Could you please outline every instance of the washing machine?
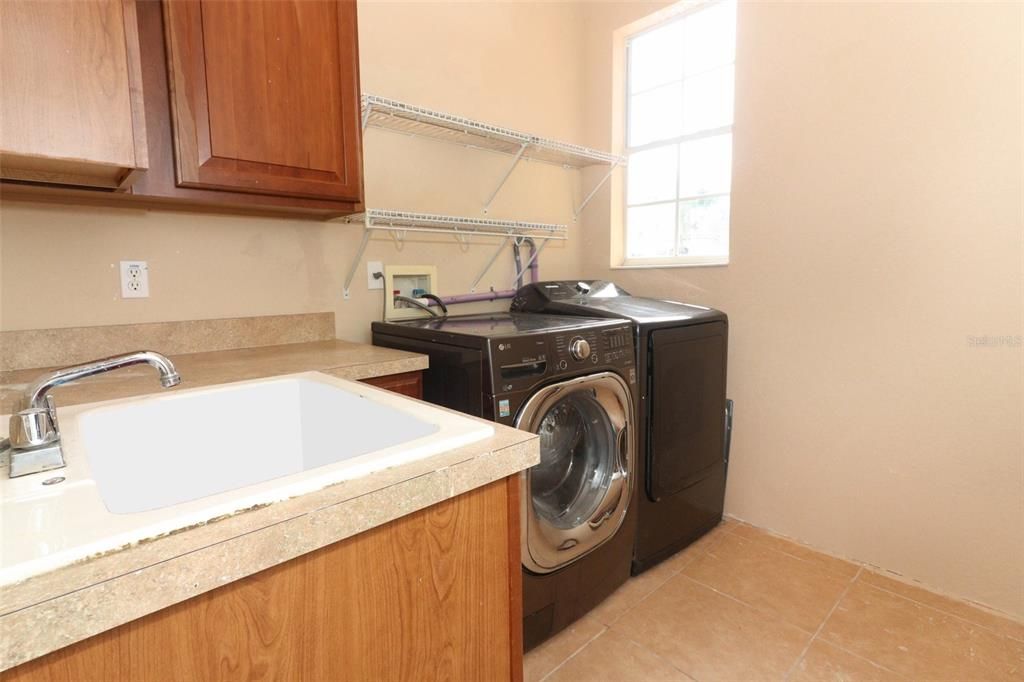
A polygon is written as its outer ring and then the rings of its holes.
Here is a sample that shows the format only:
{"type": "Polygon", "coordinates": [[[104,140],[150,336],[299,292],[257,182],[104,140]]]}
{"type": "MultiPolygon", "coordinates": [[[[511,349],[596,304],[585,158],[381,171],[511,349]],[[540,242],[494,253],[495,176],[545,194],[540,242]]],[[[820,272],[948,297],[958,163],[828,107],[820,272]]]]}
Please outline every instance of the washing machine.
{"type": "Polygon", "coordinates": [[[540,435],[541,462],[521,474],[521,552],[523,576],[524,647],[529,650],[589,611],[629,578],[634,540],[633,493],[636,466],[635,443],[635,403],[638,394],[631,325],[624,321],[508,313],[456,316],[372,325],[373,344],[429,355],[429,367],[424,374],[424,398],[430,402],[540,435]]]}
{"type": "Polygon", "coordinates": [[[724,312],[701,306],[634,296],[613,283],[604,281],[553,281],[528,284],[518,291],[510,306],[512,311],[631,320],[633,327],[640,392],[638,404],[638,487],[636,507],[636,540],[632,569],[634,574],[641,573],[688,545],[719,523],[723,513],[732,420],[732,403],[726,397],[728,318],[724,312]]]}

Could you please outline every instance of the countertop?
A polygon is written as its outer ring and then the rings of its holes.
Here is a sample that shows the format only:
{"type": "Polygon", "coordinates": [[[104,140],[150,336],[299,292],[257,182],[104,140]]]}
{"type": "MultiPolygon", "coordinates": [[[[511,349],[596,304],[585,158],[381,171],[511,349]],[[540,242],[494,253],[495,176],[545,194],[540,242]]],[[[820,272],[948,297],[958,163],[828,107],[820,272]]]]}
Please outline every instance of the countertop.
{"type": "MultiPolygon", "coordinates": [[[[465,446],[345,481],[309,493],[220,518],[81,560],[4,587],[0,594],[0,670],[4,670],[294,558],[521,471],[540,461],[537,436],[489,422],[495,435],[465,446]]],[[[404,352],[341,341],[324,341],[247,349],[188,354],[172,357],[189,388],[310,371],[356,380],[426,368],[427,358],[404,352]]],[[[154,393],[161,391],[149,367],[116,372],[54,391],[58,407],[154,393]]],[[[38,375],[39,369],[0,373],[0,413],[10,412],[22,385],[38,375]]]]}
{"type": "MultiPolygon", "coordinates": [[[[229,350],[170,355],[183,380],[176,390],[310,371],[320,371],[345,379],[358,380],[426,369],[429,363],[426,356],[398,350],[338,340],[330,340],[229,350]]],[[[52,390],[57,406],[66,406],[150,394],[160,390],[155,371],[146,365],[107,373],[52,390]]],[[[27,369],[0,373],[0,414],[9,414],[17,410],[22,389],[47,369],[27,369]]]]}

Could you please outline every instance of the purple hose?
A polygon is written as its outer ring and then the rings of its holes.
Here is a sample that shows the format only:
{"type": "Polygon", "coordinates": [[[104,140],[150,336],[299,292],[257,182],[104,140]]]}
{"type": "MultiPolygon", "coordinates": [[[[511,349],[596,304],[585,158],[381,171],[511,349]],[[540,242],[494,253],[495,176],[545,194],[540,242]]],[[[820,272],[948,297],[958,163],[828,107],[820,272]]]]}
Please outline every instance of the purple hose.
{"type": "MultiPolygon", "coordinates": [[[[513,289],[499,291],[490,291],[482,293],[476,293],[453,295],[440,298],[446,305],[450,305],[462,303],[489,301],[504,299],[510,299],[514,297],[517,292],[513,289]]],[[[428,305],[436,305],[436,303],[431,301],[428,305]]]]}
{"type": "MultiPolygon", "coordinates": [[[[492,290],[484,293],[475,293],[461,294],[441,297],[441,301],[447,306],[462,303],[491,301],[503,299],[510,299],[514,297],[517,292],[514,288],[509,290],[495,291],[492,290]]],[[[529,267],[531,282],[535,282],[539,281],[539,257],[534,258],[536,251],[536,247],[532,240],[528,242],[530,246],[530,257],[532,260],[529,267]]],[[[427,305],[432,306],[437,305],[436,301],[428,301],[427,305]]]]}

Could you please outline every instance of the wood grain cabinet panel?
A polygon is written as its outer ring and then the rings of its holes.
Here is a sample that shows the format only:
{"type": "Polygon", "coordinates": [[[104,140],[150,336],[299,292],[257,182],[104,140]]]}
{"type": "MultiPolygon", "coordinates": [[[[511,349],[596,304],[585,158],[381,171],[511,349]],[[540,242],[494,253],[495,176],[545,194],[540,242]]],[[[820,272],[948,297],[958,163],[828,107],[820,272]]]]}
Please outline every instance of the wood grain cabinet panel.
{"type": "Polygon", "coordinates": [[[176,0],[164,3],[166,40],[177,179],[180,186],[262,194],[356,202],[362,198],[360,103],[355,0],[275,0],[261,3],[232,0],[176,0]]]}
{"type": "Polygon", "coordinates": [[[518,476],[496,482],[197,597],[0,674],[4,682],[55,680],[96,681],[234,680],[359,681],[415,680],[516,681],[522,678],[518,476]]]}
{"type": "Polygon", "coordinates": [[[138,170],[147,168],[147,149],[135,0],[2,0],[0,8],[0,176],[9,179],[121,189],[129,184],[138,170]]]}
{"type": "Polygon", "coordinates": [[[363,382],[381,388],[414,398],[422,400],[423,394],[422,371],[414,371],[391,375],[381,376],[363,380],[363,382]]]}

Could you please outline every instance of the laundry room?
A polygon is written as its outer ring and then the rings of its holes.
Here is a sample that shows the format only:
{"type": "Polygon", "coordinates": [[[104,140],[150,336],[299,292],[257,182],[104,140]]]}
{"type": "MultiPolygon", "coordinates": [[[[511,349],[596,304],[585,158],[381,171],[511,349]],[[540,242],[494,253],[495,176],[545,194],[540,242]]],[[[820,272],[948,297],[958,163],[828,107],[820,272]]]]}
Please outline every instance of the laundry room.
{"type": "Polygon", "coordinates": [[[0,680],[126,681],[221,680],[541,682],[963,680],[1024,680],[1024,2],[790,0],[6,0],[0,3],[0,680]]]}

